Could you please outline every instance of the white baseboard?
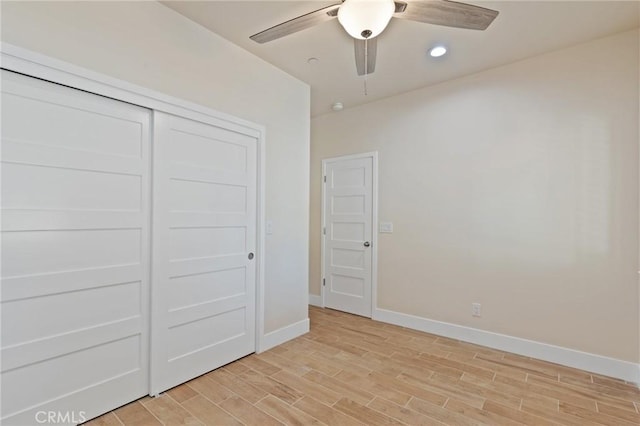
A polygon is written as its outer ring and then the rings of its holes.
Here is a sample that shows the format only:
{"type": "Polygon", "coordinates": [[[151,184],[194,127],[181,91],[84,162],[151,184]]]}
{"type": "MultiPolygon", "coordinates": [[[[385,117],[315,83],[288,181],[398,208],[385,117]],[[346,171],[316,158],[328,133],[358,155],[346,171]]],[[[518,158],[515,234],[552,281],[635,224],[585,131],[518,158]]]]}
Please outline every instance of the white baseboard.
{"type": "Polygon", "coordinates": [[[272,348],[295,338],[308,332],[309,332],[309,318],[305,319],[279,329],[265,334],[260,342],[260,346],[257,350],[258,353],[268,350],[272,348]]]}
{"type": "Polygon", "coordinates": [[[625,380],[636,384],[640,383],[640,364],[625,361],[548,344],[453,324],[383,309],[376,308],[373,312],[373,319],[384,322],[455,339],[517,354],[559,364],[625,380]]]}
{"type": "Polygon", "coordinates": [[[322,297],[319,295],[309,294],[309,305],[320,307],[324,308],[322,301],[322,297]]]}

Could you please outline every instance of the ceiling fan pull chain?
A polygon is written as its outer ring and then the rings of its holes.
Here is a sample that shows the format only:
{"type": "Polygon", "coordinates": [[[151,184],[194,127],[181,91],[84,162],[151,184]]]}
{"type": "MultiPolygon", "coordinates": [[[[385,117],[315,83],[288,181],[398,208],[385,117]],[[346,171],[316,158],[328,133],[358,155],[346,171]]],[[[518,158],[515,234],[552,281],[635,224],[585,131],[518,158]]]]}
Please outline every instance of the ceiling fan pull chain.
{"type": "Polygon", "coordinates": [[[368,96],[367,86],[368,70],[368,38],[365,38],[364,43],[365,41],[365,54],[364,63],[365,67],[364,80],[364,96],[368,96]]]}

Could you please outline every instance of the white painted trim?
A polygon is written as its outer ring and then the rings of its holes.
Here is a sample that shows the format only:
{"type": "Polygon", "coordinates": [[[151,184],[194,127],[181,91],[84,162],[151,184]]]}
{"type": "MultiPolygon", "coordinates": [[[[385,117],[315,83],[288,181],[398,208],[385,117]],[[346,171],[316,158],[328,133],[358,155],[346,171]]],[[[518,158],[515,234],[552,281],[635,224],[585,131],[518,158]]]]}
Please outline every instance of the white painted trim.
{"type": "Polygon", "coordinates": [[[374,320],[401,326],[450,338],[480,345],[558,364],[621,379],[635,383],[640,383],[640,364],[625,361],[553,345],[449,323],[383,309],[375,309],[373,313],[374,320]]]}
{"type": "Polygon", "coordinates": [[[321,216],[320,232],[321,240],[321,265],[320,288],[320,306],[324,308],[325,306],[325,274],[326,270],[325,265],[325,254],[326,236],[324,232],[326,228],[325,206],[326,190],[326,160],[322,159],[321,175],[321,216]]]}
{"type": "Polygon", "coordinates": [[[79,89],[151,109],[168,113],[219,126],[224,122],[226,127],[245,134],[257,137],[264,133],[264,126],[259,125],[191,102],[177,98],[140,86],[71,64],[48,56],[3,42],[0,45],[1,60],[0,64],[2,68],[45,80],[79,89]]]}
{"type": "Polygon", "coordinates": [[[320,295],[309,294],[309,305],[315,306],[319,307],[324,308],[324,305],[322,296],[320,295]]]}
{"type": "Polygon", "coordinates": [[[322,187],[321,196],[321,226],[320,230],[321,238],[321,271],[320,284],[321,292],[320,296],[321,300],[318,306],[325,307],[325,289],[322,281],[325,275],[325,245],[326,235],[324,235],[323,230],[326,226],[325,210],[326,186],[324,180],[327,164],[331,162],[367,158],[372,158],[372,225],[372,233],[371,238],[372,250],[371,277],[371,311],[373,316],[377,306],[377,283],[378,261],[378,151],[362,153],[336,157],[322,159],[322,174],[321,183],[322,187]]]}
{"type": "Polygon", "coordinates": [[[257,217],[256,256],[257,260],[256,307],[256,351],[265,350],[264,318],[265,244],[264,223],[265,219],[266,131],[264,126],[254,123],[187,101],[74,65],[51,57],[3,42],[0,46],[0,66],[4,69],[122,101],[147,108],[191,119],[216,126],[221,126],[236,132],[255,137],[258,142],[258,153],[257,217]]]}
{"type": "Polygon", "coordinates": [[[310,323],[308,318],[297,322],[274,331],[265,334],[262,343],[259,353],[265,351],[302,335],[309,332],[310,323]]]}
{"type": "Polygon", "coordinates": [[[378,222],[378,152],[376,151],[371,153],[373,162],[372,169],[373,179],[372,186],[372,244],[373,246],[371,272],[371,300],[372,306],[371,315],[372,319],[377,307],[377,288],[378,266],[379,223],[378,222]]]}
{"type": "Polygon", "coordinates": [[[266,201],[265,197],[266,191],[266,129],[262,128],[258,149],[258,165],[257,176],[258,182],[257,189],[258,193],[257,206],[257,226],[256,257],[257,263],[256,302],[256,339],[255,348],[257,353],[262,352],[265,339],[265,329],[264,325],[265,313],[265,304],[266,250],[266,201]]]}

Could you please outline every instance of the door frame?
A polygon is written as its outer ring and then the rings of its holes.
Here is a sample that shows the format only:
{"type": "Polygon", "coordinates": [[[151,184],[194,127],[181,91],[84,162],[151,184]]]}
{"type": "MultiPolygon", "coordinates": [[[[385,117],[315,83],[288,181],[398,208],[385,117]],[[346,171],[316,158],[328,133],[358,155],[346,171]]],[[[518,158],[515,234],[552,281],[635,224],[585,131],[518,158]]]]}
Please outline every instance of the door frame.
{"type": "Polygon", "coordinates": [[[377,281],[378,259],[378,151],[371,152],[361,153],[322,159],[321,196],[321,225],[319,230],[321,237],[321,275],[320,279],[321,299],[321,307],[325,308],[325,287],[324,282],[326,275],[326,255],[325,257],[326,236],[323,231],[326,227],[325,207],[326,199],[326,170],[329,163],[348,160],[372,158],[372,203],[371,240],[372,248],[371,271],[371,317],[373,318],[377,305],[377,281]]]}
{"type": "MultiPolygon", "coordinates": [[[[3,41],[0,45],[0,54],[1,68],[28,76],[92,93],[149,109],[175,115],[238,132],[255,138],[257,142],[257,191],[256,222],[256,298],[255,353],[267,349],[268,343],[265,338],[264,319],[265,305],[265,223],[266,211],[265,207],[266,179],[266,130],[265,126],[235,117],[195,103],[167,95],[161,92],[143,87],[68,63],[3,41]]],[[[145,321],[149,336],[153,335],[152,321],[149,317],[145,321]]],[[[151,267],[153,254],[151,254],[148,273],[150,277],[151,299],[153,296],[151,267]]],[[[149,390],[153,389],[150,381],[149,390]]],[[[151,250],[151,240],[148,248],[151,250]]]]}

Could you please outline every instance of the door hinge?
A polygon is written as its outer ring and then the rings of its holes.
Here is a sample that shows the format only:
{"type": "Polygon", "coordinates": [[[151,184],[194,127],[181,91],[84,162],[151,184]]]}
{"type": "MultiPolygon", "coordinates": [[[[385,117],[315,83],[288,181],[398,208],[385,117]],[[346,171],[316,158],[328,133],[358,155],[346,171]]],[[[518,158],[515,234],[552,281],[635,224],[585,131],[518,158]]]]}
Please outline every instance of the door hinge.
{"type": "Polygon", "coordinates": [[[326,235],[326,227],[323,227],[323,235],[326,235]]]}
{"type": "Polygon", "coordinates": [[[325,286],[326,285],[325,280],[325,278],[323,278],[322,282],[323,280],[323,284],[321,285],[325,286]]]}
{"type": "Polygon", "coordinates": [[[323,181],[326,182],[326,176],[327,175],[323,176],[323,181]]]}

